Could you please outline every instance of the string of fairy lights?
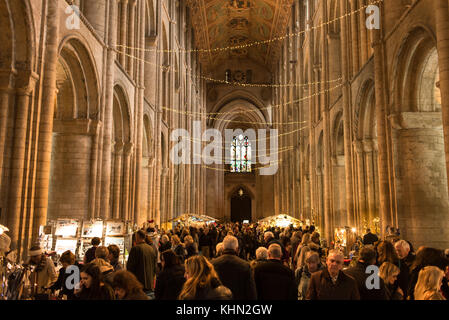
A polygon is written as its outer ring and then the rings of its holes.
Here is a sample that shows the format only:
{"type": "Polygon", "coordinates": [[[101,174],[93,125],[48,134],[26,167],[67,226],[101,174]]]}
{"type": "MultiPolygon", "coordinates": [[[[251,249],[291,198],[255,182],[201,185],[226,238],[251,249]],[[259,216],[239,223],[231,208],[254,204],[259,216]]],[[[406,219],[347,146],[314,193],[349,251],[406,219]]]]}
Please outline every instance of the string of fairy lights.
{"type": "MultiPolygon", "coordinates": [[[[253,109],[222,112],[198,112],[178,109],[165,106],[160,106],[164,110],[183,115],[197,120],[204,119],[211,121],[215,120],[223,122],[256,125],[266,125],[266,122],[256,121],[250,121],[222,118],[231,115],[239,115],[259,112],[263,110],[271,110],[292,104],[296,104],[323,94],[330,92],[343,86],[342,78],[334,79],[326,81],[321,81],[305,83],[275,83],[271,84],[257,83],[247,83],[217,79],[183,70],[183,73],[190,76],[194,79],[201,79],[209,82],[233,86],[246,87],[277,88],[309,87],[320,86],[324,84],[330,85],[337,82],[337,85],[294,100],[251,110],[253,109]]],[[[229,50],[237,50],[284,40],[288,38],[297,37],[308,32],[315,30],[334,23],[364,10],[370,6],[383,2],[383,0],[378,0],[326,22],[310,27],[305,30],[266,40],[251,42],[239,45],[206,49],[191,49],[187,50],[183,48],[175,49],[164,49],[150,48],[150,49],[120,45],[116,45],[116,53],[123,55],[144,63],[156,66],[165,72],[179,73],[180,71],[171,66],[159,65],[128,53],[126,50],[132,51],[134,50],[138,51],[168,53],[206,53],[204,52],[214,53],[229,50]]],[[[306,127],[280,133],[274,136],[251,140],[252,143],[293,134],[305,129],[306,127]]],[[[271,122],[270,125],[277,126],[300,125],[308,122],[306,121],[291,121],[289,122],[271,122]]],[[[275,152],[270,154],[270,156],[288,152],[295,149],[292,145],[279,149],[275,152]]],[[[282,162],[282,158],[281,160],[272,161],[267,165],[251,167],[252,170],[260,170],[282,162]]],[[[226,169],[202,165],[202,167],[211,170],[230,172],[226,169]]],[[[189,142],[200,143],[205,143],[200,139],[185,137],[189,142]]],[[[202,155],[196,155],[202,159],[215,160],[215,158],[202,155]]],[[[222,150],[227,149],[220,145],[213,146],[222,150]]]]}
{"type": "Polygon", "coordinates": [[[126,49],[134,49],[147,52],[170,53],[214,53],[223,51],[244,49],[256,46],[265,45],[273,42],[286,40],[286,39],[300,36],[308,32],[319,29],[328,25],[333,24],[341,20],[351,16],[359,13],[365,10],[369,7],[373,5],[377,5],[383,2],[385,0],[375,0],[352,11],[346,13],[340,16],[328,21],[322,23],[315,26],[309,27],[305,30],[301,30],[297,32],[288,33],[287,35],[280,36],[269,39],[250,42],[244,44],[222,47],[211,48],[205,49],[186,49],[182,48],[174,49],[141,48],[128,46],[124,45],[117,45],[117,47],[122,47],[126,49]]]}

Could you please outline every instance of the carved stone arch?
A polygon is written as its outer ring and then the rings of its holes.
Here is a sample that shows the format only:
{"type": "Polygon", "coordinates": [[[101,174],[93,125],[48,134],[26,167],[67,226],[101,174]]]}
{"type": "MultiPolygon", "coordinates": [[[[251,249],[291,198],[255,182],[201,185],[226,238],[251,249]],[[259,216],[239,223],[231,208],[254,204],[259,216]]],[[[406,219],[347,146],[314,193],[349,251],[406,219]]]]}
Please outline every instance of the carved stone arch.
{"type": "Polygon", "coordinates": [[[33,17],[31,13],[31,8],[29,0],[2,0],[0,3],[0,13],[1,11],[0,27],[2,31],[0,37],[0,42],[2,46],[2,50],[0,56],[0,69],[12,70],[11,68],[30,72],[35,70],[36,56],[36,38],[33,17]]]}
{"type": "MultiPolygon", "coordinates": [[[[63,118],[67,118],[69,112],[75,119],[99,119],[100,93],[98,73],[91,50],[84,39],[76,35],[71,35],[64,38],[59,45],[59,59],[57,77],[57,83],[59,91],[69,90],[72,85],[73,106],[63,105],[65,110],[60,110],[60,105],[58,102],[56,115],[58,112],[63,118]],[[72,106],[73,110],[66,110],[72,106]],[[72,83],[66,83],[67,79],[72,83]]],[[[58,99],[63,97],[58,93],[58,99]]]]}
{"type": "MultiPolygon", "coordinates": [[[[223,108],[227,107],[231,103],[238,100],[247,105],[251,105],[255,107],[260,111],[256,112],[261,114],[260,118],[264,120],[267,124],[270,123],[270,114],[266,105],[259,99],[254,95],[244,90],[236,90],[231,93],[226,95],[219,99],[211,109],[212,117],[217,118],[220,116],[213,113],[219,113],[226,112],[223,108]]],[[[214,119],[210,119],[208,125],[213,126],[215,122],[214,119]]]]}
{"type": "Polygon", "coordinates": [[[153,0],[146,0],[146,23],[145,30],[146,36],[154,37],[157,33],[155,9],[155,5],[153,0]]]}
{"type": "Polygon", "coordinates": [[[354,116],[354,132],[355,136],[358,140],[362,140],[366,138],[374,139],[377,135],[376,129],[375,98],[375,93],[374,80],[370,78],[363,83],[358,92],[356,99],[356,107],[357,105],[356,113],[354,116]]]}
{"type": "Polygon", "coordinates": [[[131,118],[129,103],[129,99],[121,85],[117,84],[114,87],[113,117],[114,129],[115,140],[119,139],[124,143],[133,141],[132,131],[131,118]]]}
{"type": "Polygon", "coordinates": [[[151,159],[154,157],[153,150],[152,145],[153,147],[153,137],[152,132],[153,134],[153,129],[152,123],[150,117],[146,114],[145,114],[143,119],[144,125],[143,146],[143,157],[145,157],[151,159]]]}
{"type": "Polygon", "coordinates": [[[399,46],[395,58],[395,63],[392,64],[392,76],[393,81],[391,87],[391,94],[393,106],[395,112],[414,112],[419,111],[418,102],[418,93],[417,89],[420,79],[419,75],[423,68],[423,65],[430,55],[435,52],[436,42],[433,32],[427,27],[422,25],[417,25],[408,32],[399,46]]]}

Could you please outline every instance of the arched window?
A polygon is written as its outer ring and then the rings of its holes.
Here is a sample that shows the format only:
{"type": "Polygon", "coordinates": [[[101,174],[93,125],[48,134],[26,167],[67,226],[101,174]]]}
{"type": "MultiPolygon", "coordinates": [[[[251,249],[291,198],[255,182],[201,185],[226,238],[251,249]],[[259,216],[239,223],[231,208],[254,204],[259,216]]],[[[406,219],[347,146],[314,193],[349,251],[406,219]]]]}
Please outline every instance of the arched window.
{"type": "Polygon", "coordinates": [[[234,137],[231,147],[231,172],[238,173],[246,173],[251,172],[251,145],[249,141],[248,137],[244,137],[243,135],[239,135],[238,137],[234,137]]]}

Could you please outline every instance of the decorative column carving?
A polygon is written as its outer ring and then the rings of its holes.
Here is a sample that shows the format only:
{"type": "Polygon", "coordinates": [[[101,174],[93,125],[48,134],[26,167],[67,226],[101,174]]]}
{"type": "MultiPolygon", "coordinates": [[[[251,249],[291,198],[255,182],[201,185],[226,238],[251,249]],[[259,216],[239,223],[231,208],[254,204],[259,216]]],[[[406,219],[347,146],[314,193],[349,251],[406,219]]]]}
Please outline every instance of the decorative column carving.
{"type": "Polygon", "coordinates": [[[127,59],[125,53],[128,51],[126,47],[127,41],[128,18],[128,0],[121,0],[121,14],[120,23],[121,27],[120,32],[120,44],[125,47],[121,47],[119,51],[122,51],[119,56],[119,61],[122,66],[125,70],[126,66],[125,64],[127,59]]]}
{"type": "MultiPolygon", "coordinates": [[[[121,195],[120,197],[121,191],[122,169],[123,147],[123,142],[119,141],[116,141],[114,147],[114,173],[113,196],[113,219],[120,219],[120,213],[121,195]]],[[[124,197],[127,197],[127,194],[124,194],[124,197]]],[[[126,175],[124,178],[127,179],[126,175]]]]}
{"type": "Polygon", "coordinates": [[[124,144],[123,151],[123,187],[122,196],[123,200],[122,213],[122,218],[126,220],[131,220],[130,212],[129,208],[130,190],[130,181],[131,177],[130,172],[130,165],[131,165],[130,161],[131,155],[133,151],[133,144],[129,142],[124,144]]]}

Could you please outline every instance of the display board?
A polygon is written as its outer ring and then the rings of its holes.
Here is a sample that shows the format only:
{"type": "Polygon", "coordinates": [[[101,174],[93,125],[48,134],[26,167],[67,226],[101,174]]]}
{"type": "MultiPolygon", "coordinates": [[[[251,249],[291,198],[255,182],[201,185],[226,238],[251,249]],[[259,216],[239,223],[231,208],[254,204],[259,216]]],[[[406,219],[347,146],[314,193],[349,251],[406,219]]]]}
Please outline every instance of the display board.
{"type": "Polygon", "coordinates": [[[83,227],[81,237],[86,238],[91,238],[95,237],[102,238],[103,236],[103,228],[104,226],[103,221],[97,220],[99,221],[84,221],[83,223],[83,227]]]}
{"type": "Polygon", "coordinates": [[[125,251],[125,241],[124,237],[105,237],[104,245],[107,247],[107,246],[112,245],[117,245],[120,249],[120,254],[123,255],[125,251]]]}
{"type": "Polygon", "coordinates": [[[106,224],[106,234],[104,234],[108,237],[113,236],[123,236],[125,233],[125,224],[122,222],[111,221],[107,221],[106,224]]]}
{"type": "Polygon", "coordinates": [[[60,236],[65,238],[72,237],[76,237],[79,224],[77,220],[73,219],[59,219],[56,221],[56,225],[55,236],[60,236]]]}
{"type": "Polygon", "coordinates": [[[57,238],[56,243],[55,250],[58,255],[60,255],[64,252],[68,250],[69,250],[74,254],[76,253],[77,245],[78,242],[77,239],[60,239],[62,238],[58,239],[57,238]]]}

